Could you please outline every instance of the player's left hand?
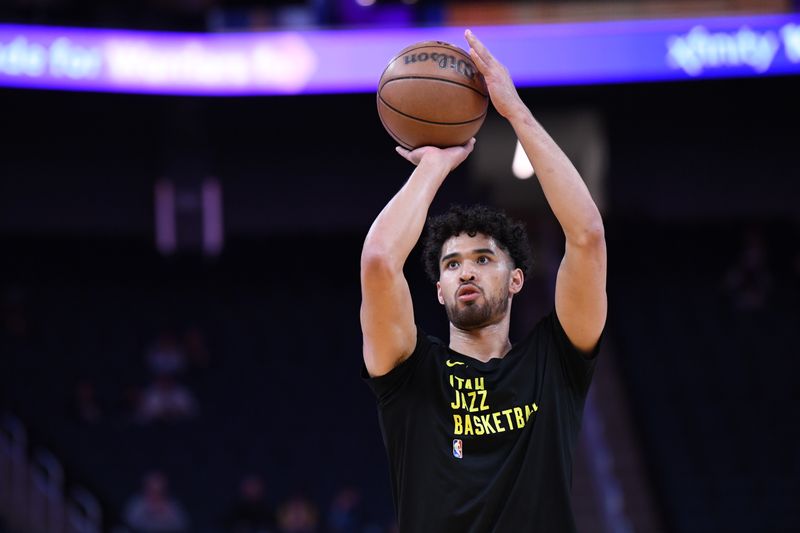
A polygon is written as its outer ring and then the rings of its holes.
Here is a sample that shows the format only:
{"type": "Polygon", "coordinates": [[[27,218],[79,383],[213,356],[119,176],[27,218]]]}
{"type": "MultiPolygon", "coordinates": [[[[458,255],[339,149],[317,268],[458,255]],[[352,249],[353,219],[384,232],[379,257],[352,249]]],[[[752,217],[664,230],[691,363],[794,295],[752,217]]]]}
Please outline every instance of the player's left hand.
{"type": "Polygon", "coordinates": [[[525,107],[520,97],[506,67],[495,58],[486,47],[468,28],[465,32],[465,37],[470,46],[469,53],[473,61],[485,79],[492,103],[496,110],[508,120],[518,111],[525,107]]]}
{"type": "Polygon", "coordinates": [[[460,165],[469,155],[472,151],[476,142],[474,136],[463,145],[444,148],[439,148],[431,146],[425,146],[410,150],[397,146],[396,152],[416,166],[419,166],[423,160],[427,160],[437,164],[441,164],[450,172],[460,165]]]}

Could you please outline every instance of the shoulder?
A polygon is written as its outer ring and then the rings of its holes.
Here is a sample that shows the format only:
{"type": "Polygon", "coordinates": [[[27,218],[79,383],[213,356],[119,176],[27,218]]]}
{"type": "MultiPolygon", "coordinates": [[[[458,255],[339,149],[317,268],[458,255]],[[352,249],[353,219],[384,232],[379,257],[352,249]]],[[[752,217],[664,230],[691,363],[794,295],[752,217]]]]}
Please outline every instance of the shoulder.
{"type": "Polygon", "coordinates": [[[548,341],[552,338],[555,316],[555,310],[551,311],[540,317],[536,323],[525,332],[523,337],[514,343],[514,346],[524,348],[535,347],[544,341],[548,341]]]}
{"type": "Polygon", "coordinates": [[[385,399],[397,393],[415,381],[421,373],[425,373],[430,362],[435,362],[438,355],[446,351],[446,346],[442,340],[435,336],[427,334],[421,327],[416,325],[416,342],[415,347],[411,355],[385,374],[378,376],[370,376],[364,367],[361,372],[362,377],[379,398],[385,399]]]}

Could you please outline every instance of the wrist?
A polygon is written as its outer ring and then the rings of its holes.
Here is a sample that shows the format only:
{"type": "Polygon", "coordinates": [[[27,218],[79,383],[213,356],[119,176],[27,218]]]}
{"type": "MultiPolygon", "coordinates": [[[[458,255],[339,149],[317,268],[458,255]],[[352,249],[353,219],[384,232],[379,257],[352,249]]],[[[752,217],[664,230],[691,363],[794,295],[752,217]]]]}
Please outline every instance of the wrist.
{"type": "Polygon", "coordinates": [[[437,176],[444,177],[450,172],[450,165],[446,158],[438,151],[430,151],[424,155],[420,161],[418,167],[422,168],[426,173],[430,173],[437,176]]]}
{"type": "Polygon", "coordinates": [[[504,117],[514,126],[527,124],[533,121],[533,115],[529,108],[520,100],[514,105],[510,106],[504,117]]]}

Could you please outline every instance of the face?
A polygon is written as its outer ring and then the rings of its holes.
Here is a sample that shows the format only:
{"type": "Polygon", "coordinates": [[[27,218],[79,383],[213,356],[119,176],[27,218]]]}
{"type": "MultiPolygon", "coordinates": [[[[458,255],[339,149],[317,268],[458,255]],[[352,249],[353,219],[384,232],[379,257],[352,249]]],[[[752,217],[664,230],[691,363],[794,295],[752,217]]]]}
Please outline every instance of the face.
{"type": "Polygon", "coordinates": [[[159,471],[148,474],[144,481],[144,491],[148,500],[157,501],[163,499],[166,494],[167,483],[165,478],[159,471]]]}
{"type": "Polygon", "coordinates": [[[241,486],[241,492],[245,500],[255,501],[259,500],[263,497],[264,491],[263,484],[260,479],[254,476],[249,476],[243,480],[241,486]]]}
{"type": "Polygon", "coordinates": [[[437,284],[437,293],[439,301],[445,308],[450,322],[456,327],[463,330],[473,330],[498,322],[504,318],[507,313],[511,299],[522,288],[523,276],[521,269],[514,268],[512,259],[492,238],[479,233],[474,236],[462,233],[449,239],[443,244],[440,262],[440,278],[437,284]]]}

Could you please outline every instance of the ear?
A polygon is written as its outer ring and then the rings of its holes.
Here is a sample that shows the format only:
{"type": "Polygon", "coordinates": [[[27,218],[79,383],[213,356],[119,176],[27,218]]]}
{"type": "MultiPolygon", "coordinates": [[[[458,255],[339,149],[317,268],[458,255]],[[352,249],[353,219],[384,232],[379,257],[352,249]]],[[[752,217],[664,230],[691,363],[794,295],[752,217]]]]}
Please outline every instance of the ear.
{"type": "Polygon", "coordinates": [[[437,281],[436,283],[437,297],[438,300],[441,305],[444,305],[444,300],[442,292],[441,284],[437,281]]]}
{"type": "Polygon", "coordinates": [[[514,295],[520,292],[524,284],[524,274],[522,270],[518,268],[513,269],[511,272],[509,287],[509,292],[514,295]]]}

